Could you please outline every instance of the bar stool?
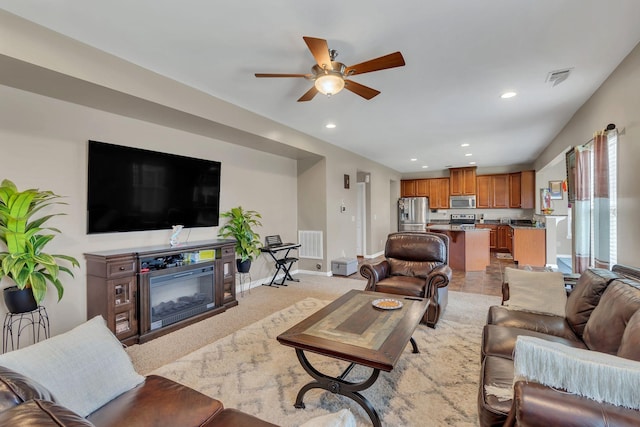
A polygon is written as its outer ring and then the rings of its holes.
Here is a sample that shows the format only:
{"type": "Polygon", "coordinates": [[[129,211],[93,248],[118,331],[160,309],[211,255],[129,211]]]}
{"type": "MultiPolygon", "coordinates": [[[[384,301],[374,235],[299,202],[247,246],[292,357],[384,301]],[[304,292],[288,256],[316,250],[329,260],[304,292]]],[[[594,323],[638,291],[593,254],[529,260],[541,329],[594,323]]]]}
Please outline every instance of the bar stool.
{"type": "Polygon", "coordinates": [[[24,331],[30,328],[32,337],[34,343],[39,342],[41,338],[41,332],[44,339],[50,338],[50,328],[48,315],[45,307],[39,305],[34,311],[23,313],[7,313],[4,320],[3,329],[3,333],[2,354],[9,350],[9,342],[11,345],[11,350],[20,349],[20,338],[24,331]],[[14,331],[16,335],[14,338],[14,331]]]}

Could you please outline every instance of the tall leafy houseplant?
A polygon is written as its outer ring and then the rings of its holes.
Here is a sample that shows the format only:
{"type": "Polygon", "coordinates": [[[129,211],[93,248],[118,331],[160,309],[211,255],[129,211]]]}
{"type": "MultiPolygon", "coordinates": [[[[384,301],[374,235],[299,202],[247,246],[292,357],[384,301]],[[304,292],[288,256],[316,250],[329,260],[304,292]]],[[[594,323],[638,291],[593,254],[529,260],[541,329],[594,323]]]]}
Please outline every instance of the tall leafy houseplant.
{"type": "Polygon", "coordinates": [[[220,214],[224,218],[228,218],[228,222],[219,229],[218,236],[225,238],[234,238],[236,241],[235,252],[240,257],[237,264],[248,262],[249,267],[251,261],[260,255],[261,242],[259,234],[256,233],[253,228],[262,225],[260,221],[261,216],[258,212],[251,210],[245,210],[240,206],[220,214]]]}
{"type": "Polygon", "coordinates": [[[19,289],[30,288],[37,304],[41,303],[46,294],[48,283],[52,284],[57,289],[58,301],[62,298],[64,289],[59,277],[60,272],[64,272],[74,277],[70,267],[79,267],[78,261],[70,256],[58,254],[49,254],[44,252],[45,245],[51,241],[60,230],[50,227],[44,227],[45,223],[53,217],[64,213],[54,213],[35,218],[34,215],[44,208],[56,204],[67,204],[60,201],[61,196],[57,195],[50,191],[41,191],[37,189],[31,189],[19,191],[12,181],[5,179],[0,186],[0,240],[7,250],[0,252],[0,279],[6,276],[14,282],[19,289]]]}

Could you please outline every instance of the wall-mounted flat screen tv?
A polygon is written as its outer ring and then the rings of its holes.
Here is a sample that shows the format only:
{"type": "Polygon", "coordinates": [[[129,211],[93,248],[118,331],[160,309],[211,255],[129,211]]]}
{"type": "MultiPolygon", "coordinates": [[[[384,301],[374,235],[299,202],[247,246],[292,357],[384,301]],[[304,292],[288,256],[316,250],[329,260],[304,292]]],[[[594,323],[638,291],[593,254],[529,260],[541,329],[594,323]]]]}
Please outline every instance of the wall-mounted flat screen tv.
{"type": "Polygon", "coordinates": [[[87,230],[88,234],[103,233],[171,229],[172,225],[182,225],[186,228],[217,226],[219,222],[219,203],[221,166],[220,162],[189,157],[93,141],[88,142],[88,183],[87,230]]]}

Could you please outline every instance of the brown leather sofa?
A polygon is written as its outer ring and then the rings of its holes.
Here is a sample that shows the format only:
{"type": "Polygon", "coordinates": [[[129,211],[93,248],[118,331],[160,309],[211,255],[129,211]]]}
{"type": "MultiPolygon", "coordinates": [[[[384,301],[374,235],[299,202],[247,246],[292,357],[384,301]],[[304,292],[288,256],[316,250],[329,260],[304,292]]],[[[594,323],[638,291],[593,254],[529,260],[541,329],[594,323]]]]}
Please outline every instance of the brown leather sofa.
{"type": "Polygon", "coordinates": [[[548,315],[498,306],[491,306],[483,332],[481,354],[481,369],[478,397],[479,422],[481,426],[588,426],[640,426],[640,411],[620,407],[554,389],[534,382],[519,381],[514,385],[514,366],[512,357],[517,337],[523,335],[561,343],[572,347],[602,352],[633,360],[640,361],[640,269],[616,265],[612,270],[590,269],[582,274],[567,299],[565,316],[548,315]],[[513,386],[513,399],[505,400],[488,392],[485,386],[490,386],[507,389],[513,386]]]}
{"type": "Polygon", "coordinates": [[[365,290],[431,299],[429,305],[422,322],[434,328],[448,303],[448,285],[451,279],[452,272],[448,264],[449,254],[449,238],[445,234],[426,232],[399,232],[388,235],[385,247],[385,260],[377,264],[363,264],[360,269],[360,274],[368,280],[365,290]]]}
{"type": "Polygon", "coordinates": [[[144,427],[161,426],[205,426],[209,427],[218,426],[236,427],[245,426],[269,427],[275,425],[233,409],[225,409],[222,403],[190,388],[163,377],[151,375],[140,385],[122,394],[85,418],[56,403],[55,397],[44,387],[33,380],[11,370],[0,366],[0,425],[5,427],[40,426],[48,425],[65,426],[136,426],[144,427]]]}

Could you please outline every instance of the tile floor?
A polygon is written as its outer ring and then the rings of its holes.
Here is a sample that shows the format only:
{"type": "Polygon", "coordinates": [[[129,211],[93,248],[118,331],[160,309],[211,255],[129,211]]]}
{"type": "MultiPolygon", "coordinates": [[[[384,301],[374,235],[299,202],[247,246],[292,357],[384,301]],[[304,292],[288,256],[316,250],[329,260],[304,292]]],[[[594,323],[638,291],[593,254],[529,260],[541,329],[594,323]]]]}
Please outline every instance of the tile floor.
{"type": "MultiPolygon", "coordinates": [[[[505,267],[514,267],[514,260],[496,258],[495,253],[491,253],[491,263],[484,272],[467,272],[454,270],[452,279],[449,285],[449,290],[471,293],[476,293],[488,295],[501,296],[502,275],[505,267]]],[[[366,263],[378,263],[384,258],[382,256],[374,259],[366,259],[359,257],[359,265],[366,263]]],[[[358,272],[349,278],[364,279],[360,274],[358,268],[358,272]]]]}

